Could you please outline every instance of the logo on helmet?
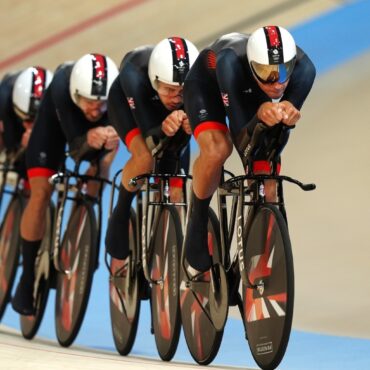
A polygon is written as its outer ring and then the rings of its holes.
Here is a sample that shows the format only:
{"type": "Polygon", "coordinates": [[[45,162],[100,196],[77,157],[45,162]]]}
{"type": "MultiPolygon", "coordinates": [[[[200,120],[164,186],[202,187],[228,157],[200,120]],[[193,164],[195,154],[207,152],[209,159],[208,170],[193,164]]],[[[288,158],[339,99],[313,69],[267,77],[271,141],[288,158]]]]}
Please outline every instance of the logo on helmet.
{"type": "Polygon", "coordinates": [[[270,64],[279,64],[284,62],[283,50],[282,39],[279,28],[275,26],[268,26],[263,28],[265,33],[267,45],[270,64]]]}
{"type": "Polygon", "coordinates": [[[97,54],[92,54],[93,56],[93,69],[92,90],[92,94],[98,96],[104,96],[106,95],[107,87],[107,63],[106,59],[103,55],[97,54]]]}
{"type": "Polygon", "coordinates": [[[187,63],[186,63],[182,60],[180,60],[177,65],[173,65],[175,66],[173,67],[177,69],[177,73],[181,74],[185,74],[188,69],[188,67],[187,63]]]}
{"type": "Polygon", "coordinates": [[[187,74],[189,70],[189,59],[187,45],[184,39],[178,37],[174,37],[169,39],[172,51],[173,61],[173,76],[175,81],[181,84],[183,83],[187,74]]]}

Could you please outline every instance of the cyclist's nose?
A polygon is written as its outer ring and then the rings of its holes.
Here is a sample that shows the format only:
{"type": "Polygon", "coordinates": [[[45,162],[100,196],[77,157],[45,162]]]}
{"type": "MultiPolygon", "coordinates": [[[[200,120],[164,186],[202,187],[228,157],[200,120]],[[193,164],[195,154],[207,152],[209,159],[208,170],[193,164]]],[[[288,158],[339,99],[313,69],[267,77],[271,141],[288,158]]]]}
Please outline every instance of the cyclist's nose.
{"type": "Polygon", "coordinates": [[[171,100],[172,100],[172,103],[178,104],[183,102],[183,98],[182,95],[178,95],[174,96],[171,100]]]}
{"type": "Polygon", "coordinates": [[[100,109],[96,108],[90,110],[90,115],[94,117],[94,118],[98,117],[101,113],[100,109]]]}

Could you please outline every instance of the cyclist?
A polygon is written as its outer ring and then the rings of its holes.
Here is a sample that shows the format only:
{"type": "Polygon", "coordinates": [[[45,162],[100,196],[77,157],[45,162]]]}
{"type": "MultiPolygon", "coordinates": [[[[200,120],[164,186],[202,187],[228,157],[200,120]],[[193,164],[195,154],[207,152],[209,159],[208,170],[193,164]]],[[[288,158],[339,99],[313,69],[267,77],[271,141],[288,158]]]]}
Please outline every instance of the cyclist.
{"type": "Polygon", "coordinates": [[[53,74],[48,70],[39,66],[33,66],[20,71],[9,73],[4,76],[0,84],[0,120],[2,128],[2,132],[3,146],[5,150],[6,161],[11,162],[15,161],[16,169],[22,178],[26,178],[24,157],[22,153],[27,146],[35,117],[42,97],[47,87],[50,83],[53,74]]]}
{"type": "MultiPolygon", "coordinates": [[[[154,162],[150,149],[164,136],[171,137],[169,145],[165,150],[161,159],[159,171],[173,172],[174,156],[181,146],[188,142],[191,134],[191,130],[187,116],[183,108],[183,83],[188,72],[198,54],[197,48],[188,40],[178,37],[169,37],[161,41],[155,46],[146,46],[140,47],[126,54],[122,61],[119,75],[113,84],[109,96],[109,103],[108,107],[110,118],[131,156],[124,166],[118,200],[117,204],[110,218],[106,236],[106,244],[107,252],[113,257],[112,268],[119,267],[127,257],[129,252],[128,245],[129,241],[128,232],[130,209],[132,201],[138,188],[129,185],[130,179],[140,174],[150,172],[154,162]]],[[[182,182],[170,181],[172,199],[180,199],[182,182]]],[[[183,168],[187,169],[189,163],[182,163],[183,168]]],[[[189,161],[189,151],[187,157],[183,162],[189,161]]]]}
{"type": "MultiPolygon", "coordinates": [[[[99,54],[86,54],[74,63],[68,62],[58,67],[41,103],[26,153],[27,171],[30,183],[31,193],[29,201],[22,216],[21,228],[23,263],[23,271],[15,295],[12,300],[13,309],[23,315],[34,315],[33,288],[35,274],[34,265],[38,249],[44,235],[46,211],[53,190],[47,179],[60,168],[64,161],[66,143],[68,143],[69,153],[74,160],[100,158],[100,176],[107,176],[119,144],[119,139],[113,127],[109,125],[107,117],[107,100],[109,89],[118,72],[116,65],[110,58],[99,54]]],[[[93,175],[97,168],[91,163],[89,174],[93,175]]]]}
{"type": "MultiPolygon", "coordinates": [[[[189,272],[193,272],[194,276],[209,269],[211,262],[207,247],[207,215],[211,198],[219,183],[223,164],[233,151],[233,142],[247,171],[251,171],[246,160],[249,149],[249,142],[255,130],[263,128],[253,152],[253,173],[258,174],[270,174],[274,165],[280,172],[280,154],[288,140],[290,130],[301,118],[300,110],[311,89],[315,76],[315,67],[307,55],[297,46],[291,34],[284,28],[277,26],[267,26],[258,29],[250,35],[235,33],[224,35],[207,48],[201,52],[186,80],[184,88],[184,105],[201,152],[193,164],[193,205],[187,229],[188,238],[186,244],[186,260],[190,265],[189,272]]],[[[265,182],[266,199],[270,201],[275,199],[276,191],[276,183],[270,180],[265,182]]]]}

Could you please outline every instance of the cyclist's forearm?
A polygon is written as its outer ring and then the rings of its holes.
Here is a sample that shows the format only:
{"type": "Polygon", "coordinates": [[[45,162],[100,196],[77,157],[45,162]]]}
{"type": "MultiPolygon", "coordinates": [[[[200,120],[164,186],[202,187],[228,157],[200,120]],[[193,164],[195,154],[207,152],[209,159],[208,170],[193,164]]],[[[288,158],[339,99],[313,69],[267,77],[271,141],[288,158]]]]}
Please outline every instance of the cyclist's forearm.
{"type": "Polygon", "coordinates": [[[245,126],[239,133],[235,140],[235,145],[242,160],[244,166],[247,166],[248,161],[251,157],[255,148],[258,144],[260,137],[262,133],[268,127],[263,123],[258,121],[252,126],[245,126]],[[250,127],[254,127],[252,131],[249,131],[250,127]]]}
{"type": "Polygon", "coordinates": [[[96,150],[90,146],[87,142],[87,136],[86,134],[75,138],[69,145],[70,152],[70,156],[76,161],[81,160],[84,156],[92,151],[96,150]]]}

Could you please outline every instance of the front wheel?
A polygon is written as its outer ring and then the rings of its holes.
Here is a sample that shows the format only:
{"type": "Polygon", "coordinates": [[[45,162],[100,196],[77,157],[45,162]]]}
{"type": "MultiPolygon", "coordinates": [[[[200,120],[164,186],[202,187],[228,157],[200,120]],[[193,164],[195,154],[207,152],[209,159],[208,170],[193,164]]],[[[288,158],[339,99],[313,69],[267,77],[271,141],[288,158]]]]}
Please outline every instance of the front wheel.
{"type": "Polygon", "coordinates": [[[186,274],[182,268],[182,279],[180,287],[181,293],[181,314],[185,338],[190,352],[194,360],[201,365],[206,365],[212,362],[218,352],[222,340],[224,324],[228,313],[228,303],[227,299],[228,293],[226,278],[223,267],[224,252],[221,247],[219,222],[213,210],[209,208],[208,221],[208,249],[212,258],[213,269],[201,274],[195,281],[188,281],[186,274]],[[216,284],[219,289],[214,289],[216,284]],[[212,280],[215,276],[216,280],[212,280]]]}
{"type": "Polygon", "coordinates": [[[78,202],[72,211],[60,250],[59,261],[60,266],[63,272],[58,272],[57,280],[56,295],[55,317],[56,333],[58,341],[62,346],[69,346],[75,339],[80,329],[87,307],[96,263],[98,247],[96,219],[93,207],[89,202],[83,201],[76,201],[78,202]]]}
{"type": "Polygon", "coordinates": [[[257,364],[264,370],[275,369],[281,361],[285,353],[289,339],[292,324],[294,293],[294,281],[293,260],[289,235],[285,220],[278,209],[271,205],[263,205],[257,209],[244,243],[244,264],[247,275],[247,282],[243,280],[243,300],[244,320],[251,352],[257,364]]]}
{"type": "Polygon", "coordinates": [[[0,230],[0,321],[4,313],[6,306],[9,301],[12,288],[19,259],[20,241],[21,243],[20,232],[20,225],[22,213],[22,202],[20,198],[16,196],[11,201],[6,211],[0,230]]]}
{"type": "Polygon", "coordinates": [[[48,209],[46,217],[45,234],[37,254],[37,257],[35,263],[35,273],[34,296],[35,307],[36,309],[35,315],[25,316],[21,315],[21,331],[24,338],[31,339],[36,335],[42,320],[45,310],[49,293],[51,281],[54,277],[54,270],[51,263],[50,254],[53,230],[53,223],[54,207],[51,203],[48,209]]]}
{"type": "Polygon", "coordinates": [[[171,206],[161,207],[155,227],[152,243],[153,248],[151,259],[151,279],[158,283],[153,285],[151,291],[151,301],[153,328],[158,352],[162,360],[168,361],[172,359],[176,351],[179,339],[181,324],[179,301],[179,265],[180,253],[183,237],[181,224],[178,212],[175,207],[171,206]]]}
{"type": "Polygon", "coordinates": [[[109,288],[110,302],[110,312],[113,337],[116,349],[122,355],[127,355],[131,350],[135,340],[138,325],[138,321],[140,309],[139,285],[139,267],[138,269],[139,252],[136,238],[137,232],[136,218],[134,210],[131,209],[129,224],[129,256],[124,260],[111,259],[110,268],[109,288]]]}

